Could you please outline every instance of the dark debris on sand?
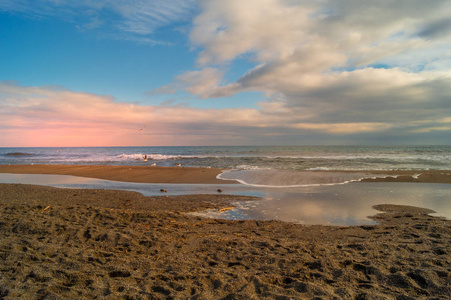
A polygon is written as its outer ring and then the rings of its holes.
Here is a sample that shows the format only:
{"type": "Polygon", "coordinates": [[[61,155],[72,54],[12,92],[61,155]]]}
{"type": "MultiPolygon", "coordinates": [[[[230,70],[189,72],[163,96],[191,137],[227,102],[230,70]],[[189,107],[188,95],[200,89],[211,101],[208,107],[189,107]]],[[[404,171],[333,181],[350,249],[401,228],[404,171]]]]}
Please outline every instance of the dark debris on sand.
{"type": "Polygon", "coordinates": [[[380,225],[346,227],[306,226],[274,221],[225,221],[188,216],[183,212],[194,210],[196,206],[203,208],[227,206],[234,197],[222,195],[148,198],[135,193],[93,190],[64,190],[32,186],[0,185],[0,299],[244,299],[450,299],[451,251],[451,221],[427,215],[428,211],[415,208],[391,206],[377,207],[384,212],[374,217],[380,225]]]}

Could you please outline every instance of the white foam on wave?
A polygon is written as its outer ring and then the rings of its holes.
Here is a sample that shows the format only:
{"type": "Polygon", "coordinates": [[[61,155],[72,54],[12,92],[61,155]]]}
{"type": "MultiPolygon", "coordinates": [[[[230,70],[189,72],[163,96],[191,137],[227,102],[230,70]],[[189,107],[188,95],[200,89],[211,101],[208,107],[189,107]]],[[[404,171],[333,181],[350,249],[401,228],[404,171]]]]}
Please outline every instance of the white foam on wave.
{"type": "Polygon", "coordinates": [[[117,156],[118,160],[141,160],[143,156],[143,154],[122,154],[117,156]]]}
{"type": "Polygon", "coordinates": [[[259,167],[261,166],[245,165],[239,165],[235,167],[237,168],[235,169],[240,170],[267,170],[270,168],[259,167]]]}
{"type": "Polygon", "coordinates": [[[313,168],[308,168],[305,170],[310,171],[331,171],[336,170],[336,168],[326,167],[311,167],[313,168]]]}

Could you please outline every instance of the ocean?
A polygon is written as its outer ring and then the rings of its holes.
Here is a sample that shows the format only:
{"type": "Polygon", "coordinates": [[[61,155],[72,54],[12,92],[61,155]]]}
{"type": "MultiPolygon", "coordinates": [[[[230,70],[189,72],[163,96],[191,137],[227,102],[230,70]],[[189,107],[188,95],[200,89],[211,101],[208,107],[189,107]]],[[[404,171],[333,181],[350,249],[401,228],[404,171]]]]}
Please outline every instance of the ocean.
{"type": "Polygon", "coordinates": [[[158,166],[172,166],[178,164],[188,167],[208,167],[230,169],[263,169],[286,170],[427,170],[451,170],[451,146],[237,146],[185,147],[79,147],[61,148],[57,147],[41,148],[0,148],[0,164],[54,164],[149,165],[154,163],[158,166]],[[145,154],[148,158],[146,163],[142,159],[145,154]]]}

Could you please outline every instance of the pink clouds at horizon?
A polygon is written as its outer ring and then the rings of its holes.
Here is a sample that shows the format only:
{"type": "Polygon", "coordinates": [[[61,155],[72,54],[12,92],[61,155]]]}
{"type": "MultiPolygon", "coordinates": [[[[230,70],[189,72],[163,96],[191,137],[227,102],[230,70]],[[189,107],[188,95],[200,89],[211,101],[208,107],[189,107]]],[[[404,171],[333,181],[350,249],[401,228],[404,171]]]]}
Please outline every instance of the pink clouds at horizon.
{"type": "Polygon", "coordinates": [[[220,137],[223,141],[227,140],[226,127],[231,126],[240,119],[247,119],[252,122],[252,115],[258,114],[257,110],[245,109],[224,109],[218,110],[181,107],[143,105],[127,102],[119,102],[108,96],[70,91],[60,87],[26,87],[4,81],[0,86],[0,134],[1,138],[0,146],[91,146],[168,145],[185,144],[190,145],[203,144],[219,138],[218,132],[221,131],[220,137]],[[218,126],[223,126],[222,130],[218,130],[218,126]]]}
{"type": "Polygon", "coordinates": [[[71,91],[60,87],[45,86],[39,87],[28,87],[9,82],[0,82],[0,147],[53,146],[138,146],[161,145],[217,145],[244,144],[257,140],[264,141],[279,136],[294,134],[299,131],[304,131],[319,134],[351,134],[357,132],[369,132],[387,129],[391,125],[371,122],[330,124],[324,123],[310,123],[297,114],[291,114],[284,107],[277,103],[261,103],[260,109],[242,108],[205,109],[189,107],[144,105],[128,102],[120,102],[109,96],[71,91]]]}

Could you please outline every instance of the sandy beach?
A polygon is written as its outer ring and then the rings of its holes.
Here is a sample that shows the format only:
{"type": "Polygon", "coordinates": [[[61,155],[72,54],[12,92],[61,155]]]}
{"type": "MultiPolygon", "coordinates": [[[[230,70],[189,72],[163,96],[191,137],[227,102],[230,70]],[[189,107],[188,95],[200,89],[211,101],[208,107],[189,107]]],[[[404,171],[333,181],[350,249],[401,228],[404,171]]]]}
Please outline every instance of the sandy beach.
{"type": "MultiPolygon", "coordinates": [[[[208,219],[191,216],[184,213],[206,209],[223,209],[229,207],[231,201],[250,200],[254,198],[225,195],[199,195],[146,197],[134,192],[103,190],[60,189],[41,186],[10,184],[0,184],[0,298],[5,299],[102,299],[106,298],[115,299],[451,299],[451,221],[429,215],[430,210],[406,206],[382,205],[375,207],[381,213],[372,217],[379,224],[347,227],[311,225],[299,225],[276,221],[232,221],[208,219]]],[[[101,177],[91,176],[102,173],[94,167],[91,171],[81,165],[58,169],[65,174],[107,179],[120,178],[144,178],[141,168],[127,174],[128,167],[101,167],[112,172],[101,177]]],[[[429,177],[417,176],[419,180],[440,178],[441,182],[449,180],[449,171],[426,171],[429,177]]],[[[215,179],[216,169],[196,170],[211,179],[215,179]]],[[[423,172],[404,173],[406,179],[423,172]]],[[[46,174],[62,174],[51,167],[46,174]]],[[[182,172],[195,172],[182,168],[169,168],[182,172]]],[[[6,173],[10,166],[1,166],[0,172],[6,173]]],[[[155,174],[145,179],[156,183],[155,174]]],[[[27,173],[32,169],[15,169],[27,173]]]]}

